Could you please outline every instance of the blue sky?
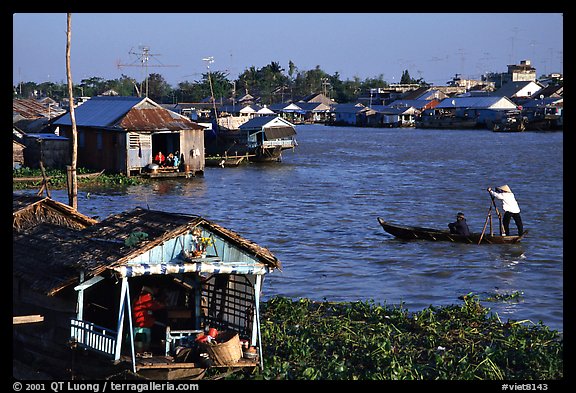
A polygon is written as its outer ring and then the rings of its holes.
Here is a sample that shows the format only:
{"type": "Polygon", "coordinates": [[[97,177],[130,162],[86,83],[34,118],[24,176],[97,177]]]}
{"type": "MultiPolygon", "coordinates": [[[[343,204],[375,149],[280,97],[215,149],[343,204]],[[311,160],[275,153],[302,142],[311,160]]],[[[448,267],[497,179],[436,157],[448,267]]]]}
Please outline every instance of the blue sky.
{"type": "MultiPolygon", "coordinates": [[[[382,76],[389,83],[398,83],[403,71],[408,70],[411,76],[442,86],[457,73],[474,79],[487,72],[506,72],[508,64],[517,64],[522,60],[530,60],[538,75],[563,71],[563,15],[559,13],[149,13],[72,13],[71,67],[74,84],[91,77],[118,79],[124,74],[143,81],[145,73],[144,63],[148,66],[148,73],[159,73],[175,88],[178,82],[199,80],[207,65],[202,59],[212,55],[211,70],[228,72],[232,80],[249,67],[261,68],[273,61],[279,63],[286,71],[291,60],[301,72],[318,66],[330,75],[338,72],[341,80],[382,76]],[[149,48],[149,60],[143,63],[140,55],[143,47],[149,48]]],[[[13,18],[13,83],[32,81],[61,83],[66,81],[66,13],[14,13],[13,18]]]]}

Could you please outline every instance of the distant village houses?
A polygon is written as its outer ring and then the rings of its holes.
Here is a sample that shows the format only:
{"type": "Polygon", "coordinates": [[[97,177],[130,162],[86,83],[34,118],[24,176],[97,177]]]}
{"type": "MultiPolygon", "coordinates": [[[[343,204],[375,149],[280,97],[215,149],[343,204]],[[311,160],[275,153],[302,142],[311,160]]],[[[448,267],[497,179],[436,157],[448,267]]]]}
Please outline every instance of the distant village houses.
{"type": "MultiPolygon", "coordinates": [[[[117,92],[110,90],[98,97],[80,97],[74,100],[78,132],[78,166],[131,175],[140,174],[152,163],[157,152],[178,152],[181,156],[182,170],[192,174],[203,172],[205,155],[204,134],[211,131],[215,122],[223,129],[238,130],[246,122],[260,116],[277,116],[295,125],[316,123],[320,124],[367,127],[423,127],[430,121],[429,126],[440,127],[492,128],[494,123],[512,114],[521,114],[529,130],[561,130],[563,125],[563,75],[556,73],[539,78],[530,60],[523,60],[518,64],[507,65],[507,72],[486,74],[476,81],[457,74],[443,86],[411,84],[394,84],[370,89],[359,94],[355,102],[338,103],[325,92],[319,92],[297,99],[262,105],[258,96],[250,94],[247,89],[241,97],[232,97],[212,102],[209,97],[199,102],[159,104],[147,98],[118,96],[117,92]]],[[[67,101],[59,103],[48,97],[34,99],[13,99],[13,162],[15,168],[25,166],[37,169],[41,160],[47,167],[62,168],[69,164],[71,125],[67,101]]],[[[282,99],[292,96],[281,94],[282,99]]]]}

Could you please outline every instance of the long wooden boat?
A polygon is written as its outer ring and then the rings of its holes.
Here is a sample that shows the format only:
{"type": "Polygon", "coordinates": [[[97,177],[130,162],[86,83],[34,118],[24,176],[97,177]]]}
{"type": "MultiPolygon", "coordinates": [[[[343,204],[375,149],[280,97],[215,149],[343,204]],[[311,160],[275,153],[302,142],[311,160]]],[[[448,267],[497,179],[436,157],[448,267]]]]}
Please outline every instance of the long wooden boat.
{"type": "Polygon", "coordinates": [[[444,230],[412,226],[405,226],[393,224],[386,221],[382,218],[378,217],[378,221],[385,231],[400,239],[411,240],[447,241],[460,243],[481,244],[513,244],[521,241],[528,231],[524,231],[523,235],[519,236],[503,236],[491,234],[487,232],[483,235],[480,233],[472,233],[468,236],[463,235],[451,234],[448,230],[444,230]]]}
{"type": "MultiPolygon", "coordinates": [[[[31,182],[42,181],[44,177],[40,176],[35,176],[33,177],[13,177],[13,182],[31,182]]],[[[83,174],[78,174],[77,177],[79,179],[93,179],[98,177],[103,174],[105,170],[101,170],[100,172],[89,173],[83,174]]],[[[46,176],[47,180],[51,180],[51,176],[46,176]]]]}
{"type": "Polygon", "coordinates": [[[245,155],[225,156],[209,156],[205,157],[205,165],[209,167],[237,167],[241,164],[249,162],[249,158],[255,155],[245,154],[245,155]]]}

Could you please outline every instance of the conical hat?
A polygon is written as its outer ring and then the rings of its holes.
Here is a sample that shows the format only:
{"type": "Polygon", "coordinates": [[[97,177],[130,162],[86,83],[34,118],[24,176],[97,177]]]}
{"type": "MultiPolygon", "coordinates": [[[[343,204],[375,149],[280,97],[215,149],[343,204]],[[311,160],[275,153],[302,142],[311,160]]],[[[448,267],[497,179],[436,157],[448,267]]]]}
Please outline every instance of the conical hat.
{"type": "Polygon", "coordinates": [[[508,185],[503,185],[496,188],[504,192],[512,192],[508,185]]]}

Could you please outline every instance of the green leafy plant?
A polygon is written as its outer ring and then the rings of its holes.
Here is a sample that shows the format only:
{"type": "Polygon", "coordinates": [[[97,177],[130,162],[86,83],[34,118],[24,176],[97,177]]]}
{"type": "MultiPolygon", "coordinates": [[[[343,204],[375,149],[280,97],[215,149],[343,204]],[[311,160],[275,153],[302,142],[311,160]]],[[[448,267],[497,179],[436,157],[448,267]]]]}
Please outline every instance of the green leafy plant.
{"type": "Polygon", "coordinates": [[[390,306],[377,304],[372,301],[362,301],[346,303],[318,302],[307,299],[294,300],[282,297],[275,297],[262,304],[261,316],[264,370],[230,374],[227,379],[247,379],[346,380],[536,380],[559,379],[563,378],[563,340],[560,334],[541,324],[534,324],[529,321],[509,321],[504,323],[480,303],[478,296],[470,294],[462,298],[463,304],[438,307],[431,306],[418,312],[410,313],[402,305],[390,306]]]}

